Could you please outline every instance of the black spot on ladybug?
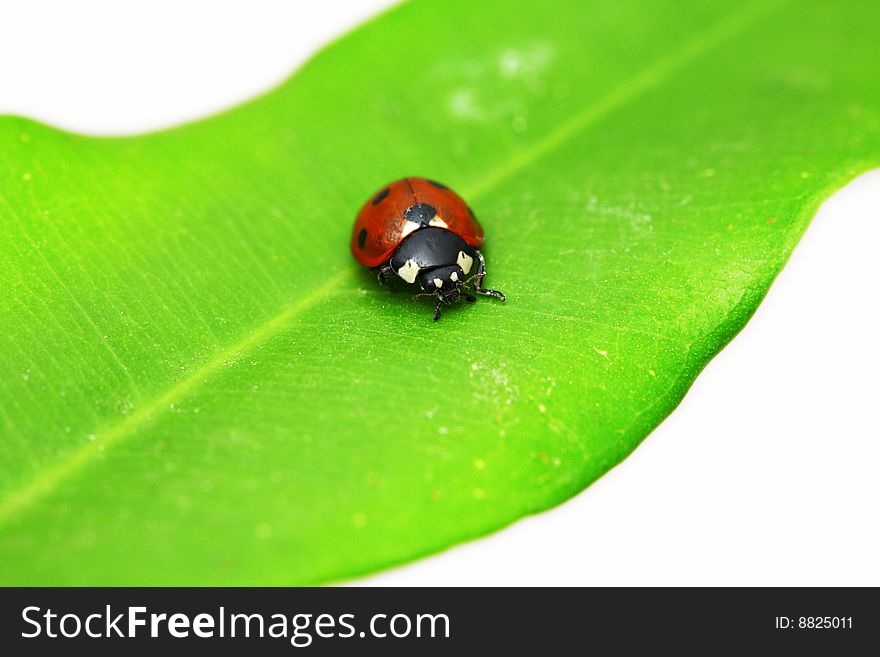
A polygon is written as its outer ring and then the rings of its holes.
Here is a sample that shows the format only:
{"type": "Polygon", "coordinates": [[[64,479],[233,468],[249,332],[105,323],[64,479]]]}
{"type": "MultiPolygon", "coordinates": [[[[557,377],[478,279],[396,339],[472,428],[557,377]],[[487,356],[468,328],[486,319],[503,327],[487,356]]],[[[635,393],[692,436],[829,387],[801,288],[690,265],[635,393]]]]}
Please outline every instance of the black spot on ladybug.
{"type": "Polygon", "coordinates": [[[449,188],[445,185],[436,181],[428,179],[427,182],[433,186],[444,190],[448,189],[449,188]]]}
{"type": "Polygon", "coordinates": [[[385,188],[374,197],[372,201],[372,205],[376,205],[386,198],[390,192],[390,188],[385,188]]]}
{"type": "Polygon", "coordinates": [[[432,205],[421,203],[419,203],[412,206],[405,211],[404,216],[407,221],[418,224],[423,227],[429,225],[430,220],[436,216],[436,210],[432,205]]]}
{"type": "Polygon", "coordinates": [[[367,236],[367,232],[366,228],[362,228],[358,236],[358,244],[360,249],[364,248],[367,236]]]}

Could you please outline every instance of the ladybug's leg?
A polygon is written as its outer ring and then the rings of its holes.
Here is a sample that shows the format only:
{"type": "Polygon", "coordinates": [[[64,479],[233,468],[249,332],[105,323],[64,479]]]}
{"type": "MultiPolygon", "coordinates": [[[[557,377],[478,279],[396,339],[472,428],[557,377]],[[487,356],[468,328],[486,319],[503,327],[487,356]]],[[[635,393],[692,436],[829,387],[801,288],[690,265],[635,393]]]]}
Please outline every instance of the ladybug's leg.
{"type": "Polygon", "coordinates": [[[428,297],[435,297],[438,299],[435,307],[434,316],[434,321],[439,321],[441,314],[441,308],[444,303],[443,299],[435,293],[431,293],[423,292],[412,296],[412,300],[416,301],[421,298],[428,297]]]}
{"type": "Polygon", "coordinates": [[[384,286],[389,286],[389,279],[393,273],[390,265],[386,264],[380,268],[377,277],[380,284],[384,286]]]}
{"type": "Polygon", "coordinates": [[[476,254],[477,254],[479,263],[477,273],[472,277],[474,282],[473,286],[476,293],[481,295],[494,297],[499,299],[503,302],[506,301],[506,297],[502,292],[495,290],[482,288],[482,284],[486,275],[485,266],[485,261],[483,256],[477,249],[476,254]]]}

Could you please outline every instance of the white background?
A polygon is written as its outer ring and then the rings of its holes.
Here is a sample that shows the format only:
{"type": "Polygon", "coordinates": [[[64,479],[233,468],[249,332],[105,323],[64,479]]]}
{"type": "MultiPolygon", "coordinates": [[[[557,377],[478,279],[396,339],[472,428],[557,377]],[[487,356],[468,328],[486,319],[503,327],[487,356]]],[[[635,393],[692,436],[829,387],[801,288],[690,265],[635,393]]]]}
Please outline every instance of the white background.
{"type": "MultiPolygon", "coordinates": [[[[876,415],[880,397],[880,323],[878,319],[880,220],[880,170],[851,183],[824,206],[762,306],[742,334],[707,367],[676,412],[627,460],[571,502],[479,541],[360,582],[371,584],[418,585],[480,584],[619,585],[880,585],[880,431],[876,415]]],[[[386,0],[299,2],[90,1],[62,2],[0,0],[0,113],[22,114],[70,129],[96,134],[126,134],[159,128],[212,113],[275,86],[316,49],[392,3],[386,0]]]]}

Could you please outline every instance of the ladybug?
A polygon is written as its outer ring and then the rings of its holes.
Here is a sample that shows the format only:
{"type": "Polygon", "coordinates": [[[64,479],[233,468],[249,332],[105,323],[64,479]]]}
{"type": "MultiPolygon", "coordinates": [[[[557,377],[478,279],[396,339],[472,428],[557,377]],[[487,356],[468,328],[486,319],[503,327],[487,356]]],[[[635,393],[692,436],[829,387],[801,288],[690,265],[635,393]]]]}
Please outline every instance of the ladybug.
{"type": "Polygon", "coordinates": [[[505,301],[505,295],[499,291],[481,287],[486,274],[484,257],[477,248],[483,244],[484,232],[473,212],[461,197],[445,185],[425,178],[407,177],[383,187],[368,200],[358,213],[353,229],[350,245],[353,255],[362,265],[378,269],[378,281],[385,286],[393,275],[410,285],[418,284],[422,292],[413,296],[414,300],[423,297],[435,297],[434,321],[440,320],[442,306],[464,300],[472,303],[477,299],[465,289],[505,301]]]}

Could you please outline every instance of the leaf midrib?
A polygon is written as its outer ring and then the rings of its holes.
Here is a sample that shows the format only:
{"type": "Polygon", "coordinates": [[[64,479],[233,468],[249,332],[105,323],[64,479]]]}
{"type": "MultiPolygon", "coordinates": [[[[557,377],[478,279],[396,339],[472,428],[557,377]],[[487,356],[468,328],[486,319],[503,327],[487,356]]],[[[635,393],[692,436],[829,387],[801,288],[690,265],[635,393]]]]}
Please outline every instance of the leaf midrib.
{"type": "MultiPolygon", "coordinates": [[[[110,447],[124,441],[149,425],[157,416],[205,382],[224,367],[225,363],[267,340],[288,326],[295,318],[326,297],[350,274],[351,269],[344,269],[304,296],[296,303],[286,307],[231,346],[223,349],[199,368],[147,402],[120,421],[104,430],[91,442],[77,448],[18,489],[10,492],[0,502],[0,524],[4,524],[39,500],[52,492],[86,465],[102,457],[110,447]]],[[[751,2],[686,41],[678,48],[650,65],[574,115],[555,129],[488,173],[469,187],[462,188],[464,197],[471,199],[479,197],[562,145],[588,127],[595,124],[673,75],[705,53],[741,32],[761,18],[777,10],[789,0],[779,0],[774,3],[751,2]]]]}

